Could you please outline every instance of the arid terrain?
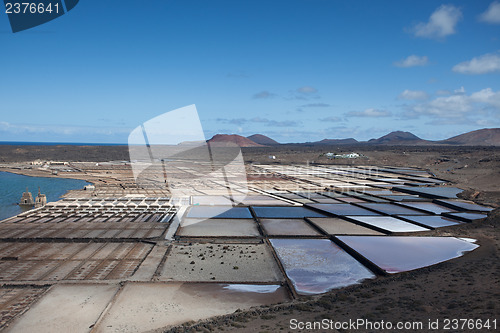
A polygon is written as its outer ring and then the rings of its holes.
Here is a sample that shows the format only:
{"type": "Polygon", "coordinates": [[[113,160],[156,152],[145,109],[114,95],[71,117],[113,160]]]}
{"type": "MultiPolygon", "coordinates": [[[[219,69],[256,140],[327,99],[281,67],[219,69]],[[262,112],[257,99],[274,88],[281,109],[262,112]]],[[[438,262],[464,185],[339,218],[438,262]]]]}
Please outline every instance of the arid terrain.
{"type": "MultiPolygon", "coordinates": [[[[350,147],[281,147],[244,148],[246,162],[269,163],[269,154],[277,157],[271,163],[315,163],[328,164],[413,166],[427,169],[439,178],[450,180],[453,185],[465,189],[462,196],[473,201],[497,207],[486,220],[457,227],[440,228],[434,231],[434,235],[450,235],[479,239],[481,247],[466,256],[427,268],[368,281],[363,284],[329,292],[324,295],[293,303],[255,309],[221,317],[211,321],[170,330],[166,332],[224,331],[239,332],[307,332],[324,330],[290,329],[290,321],[294,319],[305,322],[326,319],[343,322],[351,320],[364,319],[374,322],[424,322],[424,332],[428,321],[440,320],[441,329],[435,331],[443,331],[444,319],[500,319],[500,191],[500,148],[486,147],[393,147],[389,146],[365,147],[356,146],[350,147]],[[343,160],[329,160],[321,155],[327,152],[353,152],[361,153],[366,158],[343,160]]],[[[484,332],[489,330],[465,329],[451,331],[484,332]]],[[[340,332],[353,332],[366,331],[345,329],[340,332]]]]}
{"type": "MultiPolygon", "coordinates": [[[[476,250],[462,257],[423,269],[386,276],[380,276],[357,285],[331,291],[319,296],[301,297],[289,303],[284,303],[273,306],[262,306],[199,322],[189,322],[177,327],[158,330],[154,332],[206,332],[210,331],[261,332],[305,332],[313,330],[292,329],[289,322],[294,319],[302,322],[324,320],[345,321],[363,319],[375,322],[422,322],[425,332],[429,321],[439,320],[440,329],[435,331],[442,331],[445,319],[497,320],[497,330],[500,323],[500,232],[500,153],[500,148],[488,147],[412,146],[313,146],[282,145],[270,147],[254,147],[242,148],[246,164],[329,164],[416,167],[426,169],[438,178],[450,181],[451,185],[464,189],[460,197],[496,208],[485,220],[432,230],[428,235],[465,237],[477,239],[481,246],[476,250]],[[356,152],[362,156],[355,159],[329,159],[324,155],[329,152],[339,153],[356,152]]],[[[52,176],[34,169],[12,169],[10,168],[35,159],[67,161],[105,161],[110,159],[124,161],[128,159],[126,146],[93,147],[63,146],[26,146],[18,147],[0,146],[2,159],[2,170],[31,175],[52,176]]],[[[106,181],[104,177],[88,176],[89,181],[106,181]]],[[[478,329],[457,329],[452,331],[474,332],[478,329]]],[[[348,328],[339,331],[344,332],[355,331],[348,328]]]]}

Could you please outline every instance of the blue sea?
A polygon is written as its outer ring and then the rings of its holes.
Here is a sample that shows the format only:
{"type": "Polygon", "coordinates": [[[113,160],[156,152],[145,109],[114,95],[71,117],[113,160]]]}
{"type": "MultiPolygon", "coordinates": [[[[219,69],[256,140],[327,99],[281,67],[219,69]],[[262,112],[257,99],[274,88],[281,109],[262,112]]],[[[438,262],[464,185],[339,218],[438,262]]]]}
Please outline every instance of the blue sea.
{"type": "Polygon", "coordinates": [[[120,143],[87,143],[65,142],[33,142],[11,141],[0,141],[0,145],[6,145],[25,146],[29,145],[30,146],[54,146],[61,145],[84,146],[115,146],[128,145],[125,143],[126,144],[120,143]]]}
{"type": "Polygon", "coordinates": [[[77,189],[81,189],[89,183],[83,180],[40,177],[33,177],[15,174],[7,172],[0,172],[0,220],[14,216],[24,211],[21,207],[17,205],[27,186],[34,199],[38,193],[38,186],[41,190],[41,193],[47,195],[47,202],[56,201],[69,190],[77,189]]]}

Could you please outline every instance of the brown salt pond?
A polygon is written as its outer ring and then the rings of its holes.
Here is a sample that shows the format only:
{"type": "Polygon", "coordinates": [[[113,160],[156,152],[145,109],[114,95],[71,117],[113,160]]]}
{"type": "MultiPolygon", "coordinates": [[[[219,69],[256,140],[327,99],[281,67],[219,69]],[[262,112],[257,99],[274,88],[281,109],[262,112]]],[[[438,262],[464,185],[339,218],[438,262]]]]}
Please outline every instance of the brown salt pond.
{"type": "Polygon", "coordinates": [[[115,299],[110,309],[104,314],[103,318],[92,332],[143,332],[178,325],[188,321],[195,321],[221,315],[233,313],[238,309],[246,309],[256,306],[266,305],[284,302],[290,300],[285,288],[277,285],[225,284],[203,283],[128,283],[115,299]]]}
{"type": "Polygon", "coordinates": [[[282,281],[283,277],[269,247],[265,244],[241,244],[221,243],[217,244],[211,243],[189,243],[185,244],[174,244],[166,260],[159,279],[163,281],[199,281],[197,282],[210,281],[253,282],[271,282],[282,281]]]}
{"type": "Polygon", "coordinates": [[[13,322],[5,332],[38,332],[42,333],[63,332],[82,333],[90,331],[90,327],[95,324],[101,314],[119,289],[119,285],[109,284],[94,285],[88,284],[86,285],[55,285],[37,302],[23,315],[13,322]]]}
{"type": "Polygon", "coordinates": [[[309,220],[327,233],[331,235],[384,235],[381,232],[365,227],[358,225],[340,218],[310,218],[309,220]]]}
{"type": "Polygon", "coordinates": [[[256,222],[252,219],[202,219],[186,218],[181,223],[176,235],[187,237],[255,237],[260,235],[259,231],[258,231],[256,222]]]}
{"type": "Polygon", "coordinates": [[[279,235],[288,236],[318,236],[321,234],[315,230],[308,224],[302,219],[261,219],[260,221],[264,229],[269,236],[275,236],[279,235]]]}

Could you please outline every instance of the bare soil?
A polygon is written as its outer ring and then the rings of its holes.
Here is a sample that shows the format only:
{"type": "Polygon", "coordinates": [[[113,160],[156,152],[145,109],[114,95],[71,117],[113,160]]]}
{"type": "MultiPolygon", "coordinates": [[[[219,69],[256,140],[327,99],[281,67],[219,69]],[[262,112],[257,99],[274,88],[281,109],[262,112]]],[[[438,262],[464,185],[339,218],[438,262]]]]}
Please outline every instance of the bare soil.
{"type": "MultiPolygon", "coordinates": [[[[364,319],[372,321],[415,321],[423,323],[423,332],[429,331],[427,325],[429,320],[439,320],[440,328],[434,332],[443,331],[444,319],[467,319],[496,320],[497,330],[500,325],[500,205],[500,147],[471,147],[429,146],[419,147],[358,145],[354,146],[327,146],[313,147],[289,145],[285,146],[242,148],[246,163],[299,164],[326,164],[418,167],[428,170],[437,177],[450,181],[449,185],[465,189],[461,197],[494,207],[485,220],[431,231],[425,234],[476,238],[481,247],[459,258],[423,269],[389,276],[382,276],[355,286],[336,290],[315,297],[301,298],[292,302],[272,306],[255,308],[197,323],[190,323],[174,328],[158,330],[162,332],[228,331],[243,332],[307,332],[323,330],[291,330],[289,320],[310,321],[326,319],[341,321],[364,319]],[[356,152],[362,154],[362,159],[339,159],[331,160],[323,155],[327,152],[343,153],[356,152]],[[268,159],[273,154],[277,159],[268,159]]],[[[91,147],[24,146],[16,147],[0,146],[0,161],[7,162],[31,161],[37,158],[58,160],[79,161],[128,160],[128,152],[125,146],[91,147]]],[[[453,331],[477,332],[479,329],[458,329],[453,331]]],[[[355,332],[371,331],[360,329],[355,332]]]]}
{"type": "MultiPolygon", "coordinates": [[[[459,258],[423,269],[394,275],[378,277],[358,285],[333,291],[317,297],[301,298],[291,303],[254,309],[187,326],[170,329],[163,332],[227,331],[236,332],[322,332],[326,330],[291,329],[290,321],[294,319],[304,322],[320,321],[324,319],[339,321],[363,319],[373,322],[422,322],[423,329],[410,331],[429,331],[428,322],[439,320],[439,329],[434,332],[444,331],[445,319],[466,319],[497,320],[497,330],[500,319],[500,206],[500,149],[480,147],[391,147],[384,146],[372,147],[289,147],[245,148],[244,153],[246,161],[252,163],[270,163],[267,155],[275,155],[277,159],[271,162],[278,164],[304,163],[417,167],[428,170],[437,177],[450,181],[450,185],[465,189],[461,197],[498,208],[491,212],[486,220],[444,228],[426,233],[426,235],[468,237],[477,239],[481,247],[459,258]],[[361,153],[365,158],[348,160],[330,160],[321,155],[326,152],[352,152],[361,153]]],[[[485,332],[489,330],[465,329],[452,330],[453,332],[485,332]]],[[[374,330],[364,329],[353,330],[345,329],[340,332],[366,332],[374,330]]],[[[377,332],[397,332],[398,330],[377,330],[377,332]]]]}

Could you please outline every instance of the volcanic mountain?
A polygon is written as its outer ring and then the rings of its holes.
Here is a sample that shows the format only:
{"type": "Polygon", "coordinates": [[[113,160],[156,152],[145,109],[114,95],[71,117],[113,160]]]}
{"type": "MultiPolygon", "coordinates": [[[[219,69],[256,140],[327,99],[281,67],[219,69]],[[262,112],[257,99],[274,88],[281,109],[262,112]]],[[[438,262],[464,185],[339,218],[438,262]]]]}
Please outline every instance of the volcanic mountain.
{"type": "Polygon", "coordinates": [[[359,143],[356,139],[352,138],[348,138],[344,139],[324,139],[320,141],[315,142],[314,144],[320,145],[324,145],[349,144],[355,144],[359,143]]]}
{"type": "Polygon", "coordinates": [[[429,142],[420,138],[409,132],[395,131],[388,134],[377,139],[372,139],[367,142],[373,144],[379,144],[400,145],[409,145],[424,144],[429,142]]]}
{"type": "Polygon", "coordinates": [[[232,146],[236,145],[242,147],[263,147],[264,145],[259,144],[245,137],[239,135],[231,134],[233,135],[221,134],[217,134],[212,137],[207,143],[212,144],[219,146],[232,146]]]}
{"type": "Polygon", "coordinates": [[[279,145],[280,143],[264,135],[260,134],[255,134],[253,135],[247,137],[247,138],[258,144],[263,145],[270,146],[275,145],[279,145]]]}
{"type": "Polygon", "coordinates": [[[482,129],[473,131],[456,136],[445,140],[439,141],[439,143],[449,144],[456,145],[474,145],[476,146],[481,145],[496,146],[500,146],[500,128],[491,128],[489,129],[482,129]]]}

